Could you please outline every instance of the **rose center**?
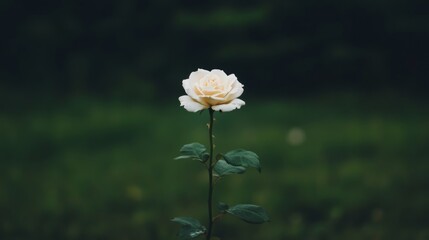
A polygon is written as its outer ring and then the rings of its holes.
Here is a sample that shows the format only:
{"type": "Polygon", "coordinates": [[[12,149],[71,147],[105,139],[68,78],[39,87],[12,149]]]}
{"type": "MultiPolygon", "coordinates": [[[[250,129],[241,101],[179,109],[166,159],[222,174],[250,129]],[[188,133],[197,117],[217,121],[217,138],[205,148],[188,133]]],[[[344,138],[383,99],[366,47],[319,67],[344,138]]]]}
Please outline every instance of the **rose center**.
{"type": "Polygon", "coordinates": [[[202,95],[209,96],[222,92],[225,88],[225,86],[223,82],[217,75],[209,74],[209,75],[201,79],[199,86],[199,91],[202,95]]]}

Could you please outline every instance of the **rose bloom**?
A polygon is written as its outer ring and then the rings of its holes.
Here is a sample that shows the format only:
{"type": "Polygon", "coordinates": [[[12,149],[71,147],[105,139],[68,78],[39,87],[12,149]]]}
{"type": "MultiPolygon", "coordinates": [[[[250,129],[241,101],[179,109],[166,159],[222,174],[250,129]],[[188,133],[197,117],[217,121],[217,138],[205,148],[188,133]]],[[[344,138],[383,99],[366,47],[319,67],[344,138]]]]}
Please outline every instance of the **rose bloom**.
{"type": "Polygon", "coordinates": [[[241,106],[246,105],[244,101],[237,98],[243,94],[243,85],[239,82],[234,74],[227,75],[224,71],[216,69],[209,71],[203,69],[199,69],[196,71],[191,73],[188,79],[182,80],[183,87],[187,95],[179,97],[179,100],[181,104],[187,111],[194,112],[210,108],[216,111],[228,112],[236,109],[240,109],[241,106]]]}

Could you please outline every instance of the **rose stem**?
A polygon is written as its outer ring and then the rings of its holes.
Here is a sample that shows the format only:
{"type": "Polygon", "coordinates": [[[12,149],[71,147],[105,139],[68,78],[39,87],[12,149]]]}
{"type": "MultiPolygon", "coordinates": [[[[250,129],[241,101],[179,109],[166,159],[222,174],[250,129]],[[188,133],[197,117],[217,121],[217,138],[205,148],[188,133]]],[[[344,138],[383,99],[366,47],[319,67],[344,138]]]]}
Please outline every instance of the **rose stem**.
{"type": "Polygon", "coordinates": [[[209,178],[209,182],[208,203],[208,230],[206,240],[210,240],[212,232],[213,219],[212,218],[212,205],[213,185],[213,173],[212,175],[213,169],[213,150],[214,146],[213,141],[213,130],[214,110],[210,108],[209,109],[210,120],[209,127],[209,142],[210,146],[209,161],[208,170],[209,178]]]}

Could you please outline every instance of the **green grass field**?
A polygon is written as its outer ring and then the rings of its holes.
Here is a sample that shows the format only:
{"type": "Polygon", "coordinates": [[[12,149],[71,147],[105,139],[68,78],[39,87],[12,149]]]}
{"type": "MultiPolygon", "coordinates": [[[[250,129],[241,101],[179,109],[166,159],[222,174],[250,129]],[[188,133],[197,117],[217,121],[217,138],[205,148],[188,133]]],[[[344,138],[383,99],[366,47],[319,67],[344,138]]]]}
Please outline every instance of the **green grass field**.
{"type": "MultiPolygon", "coordinates": [[[[215,228],[215,234],[223,240],[233,239],[306,240],[310,239],[349,240],[372,239],[376,240],[415,239],[420,240],[429,239],[429,111],[424,103],[401,101],[393,103],[387,101],[353,98],[322,98],[317,99],[278,101],[249,100],[241,110],[216,115],[215,135],[216,149],[220,153],[236,148],[252,150],[261,157],[262,174],[251,168],[243,175],[227,176],[216,185],[215,200],[230,203],[254,203],[266,207],[272,222],[260,225],[250,225],[227,215],[215,228]]],[[[194,216],[206,224],[206,172],[202,165],[192,161],[174,161],[181,146],[192,141],[208,145],[207,129],[208,113],[192,114],[175,105],[128,104],[90,100],[77,100],[55,108],[34,110],[19,114],[0,114],[0,239],[58,239],[155,240],[174,239],[179,226],[169,221],[174,216],[194,216]]]]}

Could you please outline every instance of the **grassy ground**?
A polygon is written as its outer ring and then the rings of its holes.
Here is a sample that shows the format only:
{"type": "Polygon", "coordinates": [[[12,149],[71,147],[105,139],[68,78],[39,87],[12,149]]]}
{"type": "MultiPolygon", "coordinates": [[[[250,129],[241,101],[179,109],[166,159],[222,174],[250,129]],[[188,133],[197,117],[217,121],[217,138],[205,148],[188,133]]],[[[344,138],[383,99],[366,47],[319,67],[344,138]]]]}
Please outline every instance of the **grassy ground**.
{"type": "MultiPolygon", "coordinates": [[[[242,110],[217,115],[215,130],[217,151],[223,152],[239,147],[258,152],[263,168],[261,175],[251,168],[244,175],[230,176],[217,183],[214,199],[230,203],[254,203],[264,206],[273,221],[262,225],[250,225],[228,216],[215,228],[215,234],[223,239],[334,239],[405,239],[429,239],[429,161],[428,141],[429,131],[429,111],[423,103],[374,101],[355,98],[333,99],[325,98],[301,101],[250,101],[242,110]]],[[[178,228],[168,220],[175,216],[193,216],[206,223],[206,173],[200,164],[190,161],[174,161],[182,144],[197,141],[207,145],[207,113],[191,114],[176,106],[125,104],[87,100],[79,100],[48,110],[35,110],[20,114],[0,114],[0,239],[174,239],[178,228]]]]}

